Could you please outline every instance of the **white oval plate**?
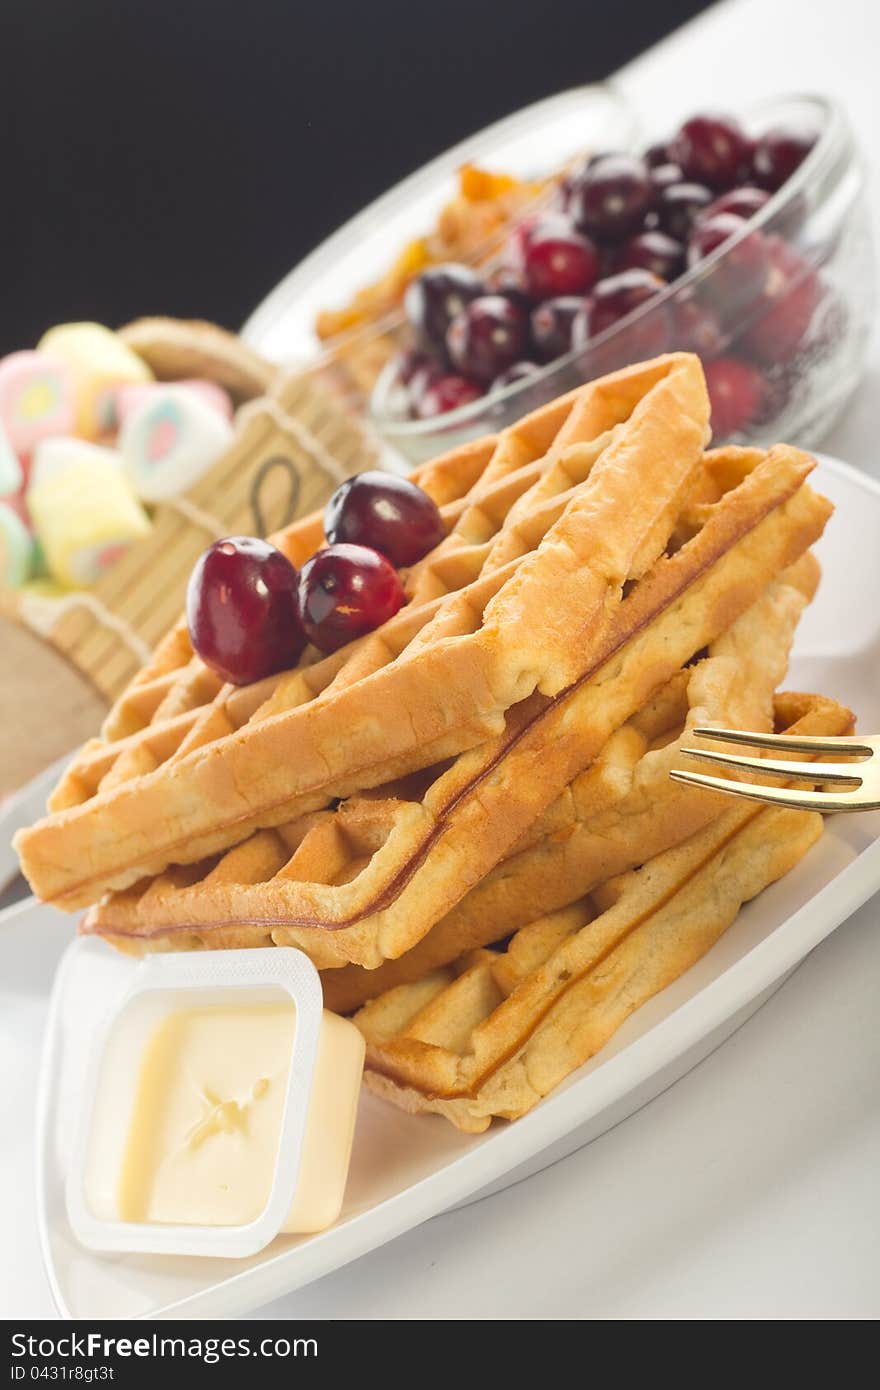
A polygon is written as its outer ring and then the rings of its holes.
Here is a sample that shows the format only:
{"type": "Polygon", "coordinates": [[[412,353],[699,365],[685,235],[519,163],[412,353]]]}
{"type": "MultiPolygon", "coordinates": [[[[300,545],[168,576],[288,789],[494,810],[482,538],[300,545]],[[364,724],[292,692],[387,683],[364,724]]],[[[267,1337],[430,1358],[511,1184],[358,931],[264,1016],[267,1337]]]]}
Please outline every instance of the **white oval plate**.
{"type": "MultiPolygon", "coordinates": [[[[630,1018],[603,1051],[526,1117],[478,1136],[461,1135],[439,1117],[409,1117],[369,1095],[363,1096],[348,1189],[341,1219],[332,1229],[308,1238],[281,1237],[258,1256],[222,1264],[207,1259],[96,1255],[77,1247],[66,1221],[63,1196],[72,1122],[81,1096],[83,1060],[93,1031],[132,970],[132,963],[92,938],[76,940],[65,952],[53,989],[45,1044],[37,1123],[37,1202],[44,1259],[60,1313],[75,1318],[221,1316],[236,1315],[318,1278],[439,1213],[536,1171],[589,1141],[651,1099],[731,1033],[811,950],[880,887],[880,814],[831,818],[822,839],[795,871],[760,895],[699,964],[630,1018]]],[[[826,578],[800,629],[788,686],[833,694],[857,710],[863,730],[880,730],[880,695],[876,675],[880,644],[880,608],[864,599],[880,590],[880,484],[829,458],[816,475],[818,486],[836,502],[837,513],[819,548],[826,578]]],[[[51,909],[32,906],[16,912],[0,935],[0,981],[6,973],[2,952],[26,931],[30,942],[69,930],[69,922],[51,909]]]]}

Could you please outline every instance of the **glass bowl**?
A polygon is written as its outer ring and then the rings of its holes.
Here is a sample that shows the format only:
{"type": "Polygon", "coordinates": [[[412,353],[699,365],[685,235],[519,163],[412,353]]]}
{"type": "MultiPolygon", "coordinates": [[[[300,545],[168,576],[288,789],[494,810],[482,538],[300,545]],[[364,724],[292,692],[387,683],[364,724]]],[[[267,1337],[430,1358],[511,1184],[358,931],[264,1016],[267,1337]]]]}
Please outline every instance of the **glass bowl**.
{"type": "MultiPolygon", "coordinates": [[[[628,146],[635,137],[635,119],[624,98],[609,86],[598,84],[572,89],[525,108],[465,139],[396,185],[335,232],[288,274],[256,309],[242,329],[243,340],[273,362],[317,369],[334,358],[345,356],[361,342],[376,343],[386,325],[380,323],[344,338],[319,342],[314,329],[318,313],[345,306],[358,290],[382,278],[407,244],[430,233],[442,209],[456,196],[458,169],[467,163],[525,180],[553,177],[584,152],[628,146]]],[[[389,322],[393,331],[400,322],[399,315],[389,322]]]]}
{"type": "Polygon", "coordinates": [[[422,421],[401,415],[401,392],[391,363],[382,373],[371,396],[370,417],[384,442],[414,465],[479,435],[498,430],[550,400],[603,373],[665,351],[687,349],[701,352],[713,401],[713,428],[716,442],[767,443],[786,437],[808,447],[819,442],[843,409],[860,376],[873,309],[875,271],[863,166],[842,109],[826,97],[805,95],[776,99],[752,108],[742,119],[752,136],[780,122],[806,125],[820,132],[816,144],[794,174],[742,230],[647,303],[578,350],[570,352],[522,380],[453,411],[422,421]],[[736,272],[744,241],[761,237],[772,268],[765,284],[748,286],[736,272]],[[721,331],[709,346],[691,327],[700,305],[713,310],[721,331]]]}

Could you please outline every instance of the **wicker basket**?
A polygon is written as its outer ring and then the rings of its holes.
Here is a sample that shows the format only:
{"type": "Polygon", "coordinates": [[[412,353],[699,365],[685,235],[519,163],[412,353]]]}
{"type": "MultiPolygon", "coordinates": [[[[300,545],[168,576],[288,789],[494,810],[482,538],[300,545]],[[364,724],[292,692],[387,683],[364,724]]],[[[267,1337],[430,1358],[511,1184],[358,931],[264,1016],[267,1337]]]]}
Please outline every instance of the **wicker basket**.
{"type": "MultiPolygon", "coordinates": [[[[53,683],[53,705],[65,709],[67,688],[70,706],[80,703],[84,677],[102,702],[109,703],[119,694],[181,611],[191,566],[204,548],[220,536],[235,534],[268,534],[322,505],[339,481],[376,463],[376,446],[327,373],[291,372],[277,374],[268,392],[243,405],[237,414],[234,442],[216,465],[183,496],[155,508],[151,534],[131,547],[91,590],[51,598],[8,590],[0,591],[0,615],[28,630],[34,639],[34,700],[46,706],[46,642],[56,653],[58,671],[53,683]]],[[[7,720],[0,735],[0,763],[7,765],[13,742],[18,736],[14,720],[7,720]]],[[[27,697],[27,672],[17,680],[17,701],[27,697]]],[[[36,757],[37,767],[49,759],[36,757]]]]}

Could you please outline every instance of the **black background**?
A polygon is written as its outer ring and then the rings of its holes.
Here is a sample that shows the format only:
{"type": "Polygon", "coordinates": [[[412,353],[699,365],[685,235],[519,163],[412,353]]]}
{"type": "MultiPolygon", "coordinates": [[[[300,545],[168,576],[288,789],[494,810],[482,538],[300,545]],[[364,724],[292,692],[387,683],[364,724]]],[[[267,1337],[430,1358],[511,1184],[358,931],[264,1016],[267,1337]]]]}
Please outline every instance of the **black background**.
{"type": "Polygon", "coordinates": [[[116,324],[143,313],[204,316],[235,327],[307,250],[384,188],[472,130],[528,102],[581,82],[601,79],[701,9],[700,0],[530,0],[177,0],[0,0],[0,105],[3,161],[1,351],[32,345],[51,322],[86,317],[116,324]]]}

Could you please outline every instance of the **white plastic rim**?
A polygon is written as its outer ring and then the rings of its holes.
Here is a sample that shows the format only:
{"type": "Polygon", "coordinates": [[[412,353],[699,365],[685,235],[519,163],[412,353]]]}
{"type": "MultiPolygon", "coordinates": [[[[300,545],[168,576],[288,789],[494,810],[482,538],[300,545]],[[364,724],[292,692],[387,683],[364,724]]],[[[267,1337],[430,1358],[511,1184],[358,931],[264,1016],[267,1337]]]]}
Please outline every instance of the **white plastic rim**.
{"type": "Polygon", "coordinates": [[[295,949],[274,947],[203,953],[170,953],[147,957],[138,965],[130,985],[99,1030],[89,1058],[85,1092],[66,1185],[66,1208],[73,1232],[83,1245],[94,1251],[238,1258],[256,1253],[270,1243],[279,1232],[295,1197],[323,1010],[323,997],[318,973],[306,955],[295,949]],[[266,987],[283,990],[295,1003],[296,1023],[272,1187],[265,1207],[254,1221],[239,1226],[216,1226],[127,1222],[102,1218],[94,1213],[85,1194],[90,1137],[95,1116],[102,1063],[114,1026],[134,1000],[152,992],[171,993],[190,1003],[193,995],[215,991],[253,990],[266,987]]]}

